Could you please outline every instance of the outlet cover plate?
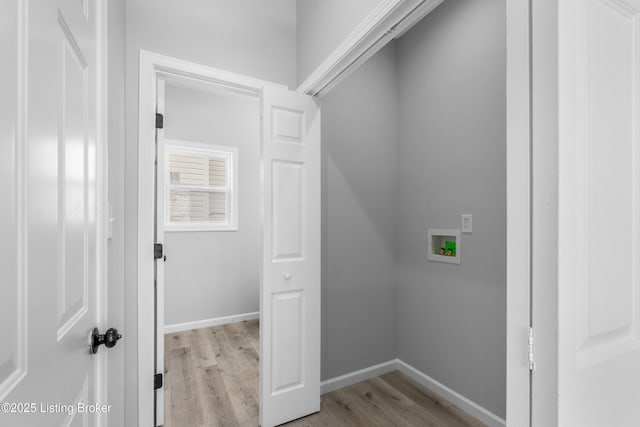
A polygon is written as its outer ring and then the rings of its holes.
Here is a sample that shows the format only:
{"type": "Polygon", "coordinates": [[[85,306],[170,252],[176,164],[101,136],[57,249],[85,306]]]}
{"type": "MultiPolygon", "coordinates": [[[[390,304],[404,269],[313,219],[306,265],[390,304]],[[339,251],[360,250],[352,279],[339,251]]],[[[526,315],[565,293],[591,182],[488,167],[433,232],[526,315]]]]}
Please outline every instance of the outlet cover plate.
{"type": "Polygon", "coordinates": [[[465,233],[472,233],[472,215],[470,214],[463,214],[462,217],[462,232],[465,233]]]}

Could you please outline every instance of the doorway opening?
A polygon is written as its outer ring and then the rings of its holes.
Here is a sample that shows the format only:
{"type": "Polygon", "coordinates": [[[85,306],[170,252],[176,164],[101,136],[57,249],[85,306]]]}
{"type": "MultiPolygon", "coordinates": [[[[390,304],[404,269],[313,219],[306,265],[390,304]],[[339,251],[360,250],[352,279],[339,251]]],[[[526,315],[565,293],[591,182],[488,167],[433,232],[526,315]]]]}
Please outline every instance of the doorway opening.
{"type": "MultiPolygon", "coordinates": [[[[311,96],[289,91],[284,86],[148,52],[140,51],[140,78],[138,216],[138,398],[140,425],[162,425],[164,416],[164,309],[164,290],[165,262],[171,260],[171,253],[164,254],[165,232],[162,227],[182,229],[190,222],[204,223],[196,219],[211,218],[208,232],[233,233],[237,227],[244,227],[233,197],[245,191],[234,183],[234,171],[243,169],[236,161],[241,152],[221,143],[211,149],[203,148],[202,141],[174,141],[170,144],[158,144],[161,149],[172,147],[176,156],[201,157],[202,169],[215,178],[199,181],[207,185],[193,186],[179,179],[180,168],[156,175],[156,143],[164,138],[164,106],[166,81],[178,79],[181,90],[208,87],[258,99],[260,140],[258,214],[260,220],[259,253],[259,381],[258,403],[260,426],[277,425],[319,411],[320,404],[320,110],[311,96]],[[156,222],[158,207],[171,206],[173,189],[174,212],[156,222]],[[168,199],[156,202],[156,195],[168,199]]],[[[193,131],[190,115],[184,117],[184,128],[193,131]]],[[[190,100],[194,94],[181,94],[190,100]]],[[[164,152],[159,155],[166,160],[164,152]]]]}
{"type": "Polygon", "coordinates": [[[256,96],[218,85],[161,75],[158,81],[158,113],[162,115],[162,126],[157,131],[156,242],[163,242],[163,257],[156,267],[156,278],[163,292],[157,292],[158,351],[156,372],[164,372],[164,414],[157,408],[156,423],[167,425],[198,424],[216,422],[223,424],[257,425],[259,410],[258,380],[259,362],[259,308],[261,241],[262,232],[260,170],[261,160],[260,137],[260,100],[256,96]]]}

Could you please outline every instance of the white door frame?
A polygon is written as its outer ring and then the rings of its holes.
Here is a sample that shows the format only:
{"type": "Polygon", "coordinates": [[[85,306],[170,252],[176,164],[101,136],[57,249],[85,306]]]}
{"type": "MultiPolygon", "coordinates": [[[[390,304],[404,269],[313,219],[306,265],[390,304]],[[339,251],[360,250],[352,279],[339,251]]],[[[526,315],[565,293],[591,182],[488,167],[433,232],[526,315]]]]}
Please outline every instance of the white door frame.
{"type": "Polygon", "coordinates": [[[510,0],[506,2],[507,18],[507,158],[507,303],[506,406],[506,426],[529,426],[531,421],[531,375],[528,363],[528,334],[532,319],[531,313],[532,213],[531,163],[532,137],[531,133],[532,113],[531,80],[532,76],[531,47],[531,24],[530,0],[510,0]]]}
{"type": "MultiPolygon", "coordinates": [[[[558,363],[559,315],[558,246],[559,148],[559,110],[558,83],[559,47],[558,30],[560,9],[565,5],[563,1],[540,2],[531,0],[531,118],[531,166],[531,221],[533,239],[531,243],[531,314],[535,330],[535,353],[536,365],[531,385],[531,427],[558,426],[558,419],[558,363]]],[[[575,75],[568,77],[573,80],[575,75]]]]}
{"type": "MultiPolygon", "coordinates": [[[[109,145],[108,120],[108,2],[104,0],[97,0],[96,5],[96,26],[98,42],[97,51],[97,91],[96,132],[98,156],[96,175],[97,185],[96,204],[97,218],[97,234],[96,261],[98,287],[96,294],[97,301],[96,308],[96,314],[101,330],[112,327],[110,314],[109,295],[109,279],[108,275],[109,263],[108,257],[109,221],[109,145]]],[[[96,378],[96,397],[98,402],[107,402],[109,391],[109,355],[105,348],[98,355],[96,378]]],[[[109,414],[97,415],[98,426],[108,425],[109,414]]],[[[123,324],[119,329],[125,329],[123,324]]]]}
{"type": "Polygon", "coordinates": [[[287,88],[278,84],[233,73],[141,50],[140,55],[139,104],[138,199],[138,387],[138,425],[142,427],[152,426],[154,421],[154,386],[153,382],[154,370],[154,316],[155,308],[153,283],[154,277],[154,259],[153,255],[154,235],[154,212],[155,194],[154,183],[156,82],[160,74],[228,87],[260,98],[265,86],[287,88]]]}

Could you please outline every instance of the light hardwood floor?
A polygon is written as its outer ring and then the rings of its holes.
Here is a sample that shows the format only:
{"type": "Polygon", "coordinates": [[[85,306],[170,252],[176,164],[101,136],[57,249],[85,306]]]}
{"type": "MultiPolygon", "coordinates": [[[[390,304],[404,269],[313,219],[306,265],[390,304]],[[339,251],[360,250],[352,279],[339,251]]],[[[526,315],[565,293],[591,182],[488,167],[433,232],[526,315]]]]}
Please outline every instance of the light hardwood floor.
{"type": "MultiPolygon", "coordinates": [[[[215,426],[234,427],[254,427],[258,425],[258,384],[259,330],[258,321],[254,320],[169,334],[165,338],[165,427],[211,427],[215,426]]],[[[403,374],[396,371],[322,395],[320,412],[287,424],[291,427],[392,427],[483,427],[483,424],[403,374]]]]}

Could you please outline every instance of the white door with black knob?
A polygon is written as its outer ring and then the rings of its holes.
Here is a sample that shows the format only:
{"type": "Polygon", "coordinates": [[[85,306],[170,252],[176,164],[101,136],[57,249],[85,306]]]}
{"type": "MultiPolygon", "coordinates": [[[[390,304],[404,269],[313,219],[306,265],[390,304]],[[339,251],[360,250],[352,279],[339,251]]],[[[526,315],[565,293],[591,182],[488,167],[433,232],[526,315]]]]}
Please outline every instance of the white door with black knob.
{"type": "Polygon", "coordinates": [[[0,51],[3,61],[0,71],[0,173],[2,180],[0,211],[0,334],[3,338],[0,347],[0,426],[92,426],[101,423],[110,409],[105,401],[104,356],[107,346],[116,345],[120,334],[100,323],[107,309],[101,290],[105,265],[105,237],[102,233],[105,159],[101,130],[104,125],[105,99],[103,88],[105,2],[84,0],[8,0],[3,3],[0,18],[0,51]]]}

